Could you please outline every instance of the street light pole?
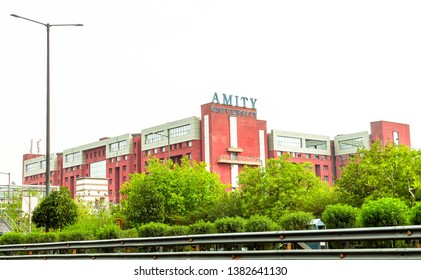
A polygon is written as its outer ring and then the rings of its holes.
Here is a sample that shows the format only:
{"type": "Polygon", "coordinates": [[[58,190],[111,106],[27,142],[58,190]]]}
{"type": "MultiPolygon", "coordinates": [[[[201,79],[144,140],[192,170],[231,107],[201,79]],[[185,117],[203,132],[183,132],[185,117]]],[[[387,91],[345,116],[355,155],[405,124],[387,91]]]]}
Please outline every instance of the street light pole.
{"type": "Polygon", "coordinates": [[[50,48],[49,44],[50,40],[49,36],[50,32],[50,27],[55,26],[83,26],[83,24],[54,24],[44,23],[23,17],[19,16],[15,14],[11,14],[11,16],[29,21],[42,25],[46,27],[47,35],[47,77],[46,81],[47,85],[46,94],[46,157],[45,155],[46,163],[46,173],[45,171],[46,177],[46,196],[48,196],[50,192],[50,48]]]}

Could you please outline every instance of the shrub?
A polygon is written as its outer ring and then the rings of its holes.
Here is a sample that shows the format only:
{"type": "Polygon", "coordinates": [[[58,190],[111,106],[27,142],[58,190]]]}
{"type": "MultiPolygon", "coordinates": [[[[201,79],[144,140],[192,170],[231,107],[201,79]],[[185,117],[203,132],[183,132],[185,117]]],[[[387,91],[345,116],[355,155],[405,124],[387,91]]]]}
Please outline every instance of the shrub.
{"type": "Polygon", "coordinates": [[[410,215],[410,223],[413,225],[421,225],[421,202],[418,202],[415,206],[411,208],[410,215]]]}
{"type": "Polygon", "coordinates": [[[189,233],[189,228],[188,226],[176,225],[175,226],[171,226],[167,229],[166,230],[164,234],[166,236],[177,236],[188,235],[189,233]]]}
{"type": "Polygon", "coordinates": [[[250,232],[259,232],[276,230],[277,229],[277,225],[269,218],[265,216],[255,215],[246,220],[245,225],[245,231],[250,232]]]}
{"type": "Polygon", "coordinates": [[[359,216],[359,222],[362,227],[376,227],[395,226],[406,225],[408,222],[408,217],[409,209],[405,203],[401,200],[396,198],[382,198],[375,200],[369,201],[363,204],[359,216]]]}
{"type": "Polygon", "coordinates": [[[190,225],[189,228],[190,234],[211,234],[216,233],[216,228],[214,224],[210,222],[209,223],[202,220],[190,225]]]}
{"type": "Polygon", "coordinates": [[[15,232],[7,232],[9,233],[4,233],[0,238],[0,244],[4,245],[11,244],[23,244],[25,241],[25,236],[23,233],[15,232]]]}
{"type": "Polygon", "coordinates": [[[215,223],[216,231],[219,233],[229,233],[244,232],[245,220],[244,218],[238,217],[226,217],[224,218],[220,218],[216,220],[215,219],[214,225],[215,223]]]}
{"type": "Polygon", "coordinates": [[[120,230],[117,225],[110,225],[112,226],[107,226],[100,229],[99,230],[96,235],[96,239],[102,240],[109,239],[116,239],[120,238],[120,230]]]}
{"type": "Polygon", "coordinates": [[[64,231],[59,233],[58,236],[58,241],[74,241],[89,240],[93,240],[95,239],[95,235],[90,231],[86,230],[71,230],[67,231],[64,231]]]}
{"type": "Polygon", "coordinates": [[[290,212],[285,214],[281,217],[279,222],[282,229],[287,230],[303,230],[308,229],[309,222],[313,219],[313,214],[308,212],[298,211],[294,211],[296,212],[290,212]]]}
{"type": "Polygon", "coordinates": [[[360,210],[356,208],[348,205],[335,204],[337,205],[328,205],[325,210],[322,214],[322,219],[328,228],[337,229],[352,228],[356,226],[357,219],[359,211],[360,210]]]}
{"type": "Polygon", "coordinates": [[[164,236],[166,231],[169,227],[170,226],[162,223],[150,222],[139,227],[138,229],[139,237],[155,237],[164,236]]]}
{"type": "Polygon", "coordinates": [[[53,232],[47,233],[34,232],[30,232],[25,235],[25,243],[44,243],[57,242],[58,240],[58,236],[57,234],[53,232]]]}

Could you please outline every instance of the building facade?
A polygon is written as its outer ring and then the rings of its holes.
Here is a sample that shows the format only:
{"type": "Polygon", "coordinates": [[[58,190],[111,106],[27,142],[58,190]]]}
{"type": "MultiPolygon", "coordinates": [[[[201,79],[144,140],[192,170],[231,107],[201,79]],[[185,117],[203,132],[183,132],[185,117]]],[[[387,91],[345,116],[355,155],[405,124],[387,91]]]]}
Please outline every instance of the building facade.
{"type": "MultiPolygon", "coordinates": [[[[271,130],[268,134],[266,121],[258,119],[256,104],[258,99],[246,97],[215,93],[210,103],[201,105],[201,117],[195,116],[143,129],[140,133],[129,133],[114,137],[100,139],[96,142],[67,149],[60,153],[51,154],[50,159],[51,172],[50,177],[52,186],[66,186],[75,197],[86,182],[85,178],[98,179],[108,182],[108,192],[101,191],[101,196],[106,196],[109,201],[118,203],[120,199],[120,190],[123,183],[129,180],[129,175],[136,172],[144,172],[149,158],[155,157],[165,161],[169,159],[178,164],[184,156],[197,162],[205,162],[209,172],[218,173],[222,182],[232,188],[238,187],[238,176],[245,166],[264,167],[268,158],[277,158],[288,152],[292,162],[298,163],[309,162],[313,164],[315,174],[322,180],[332,185],[336,178],[340,177],[342,169],[347,163],[350,157],[361,147],[369,148],[374,141],[379,141],[384,145],[392,143],[410,146],[410,125],[384,121],[371,122],[371,133],[366,131],[336,136],[332,139],[328,136],[278,130],[271,130]]],[[[45,155],[35,154],[24,154],[23,159],[23,185],[45,185],[45,155]]]]}

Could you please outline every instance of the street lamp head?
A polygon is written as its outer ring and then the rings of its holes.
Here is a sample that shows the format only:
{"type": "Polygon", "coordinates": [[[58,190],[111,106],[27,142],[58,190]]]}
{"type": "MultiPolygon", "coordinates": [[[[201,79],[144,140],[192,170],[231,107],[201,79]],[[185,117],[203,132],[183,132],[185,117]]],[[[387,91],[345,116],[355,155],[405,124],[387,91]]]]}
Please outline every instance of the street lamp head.
{"type": "Polygon", "coordinates": [[[20,18],[21,17],[15,14],[9,14],[14,17],[20,18]]]}

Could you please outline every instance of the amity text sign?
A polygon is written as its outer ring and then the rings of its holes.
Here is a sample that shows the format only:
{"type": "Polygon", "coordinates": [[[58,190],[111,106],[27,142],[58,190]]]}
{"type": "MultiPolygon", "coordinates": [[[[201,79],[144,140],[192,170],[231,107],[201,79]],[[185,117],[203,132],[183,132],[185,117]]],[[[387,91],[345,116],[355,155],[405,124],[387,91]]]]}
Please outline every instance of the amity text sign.
{"type": "MultiPolygon", "coordinates": [[[[222,100],[218,93],[214,93],[213,97],[212,102],[213,103],[221,104],[231,106],[247,108],[256,109],[256,105],[257,99],[240,96],[236,96],[224,94],[222,94],[222,100]]],[[[234,116],[251,117],[257,118],[257,114],[255,111],[251,111],[243,109],[231,109],[215,106],[211,107],[212,112],[217,113],[226,114],[234,116]]]]}

